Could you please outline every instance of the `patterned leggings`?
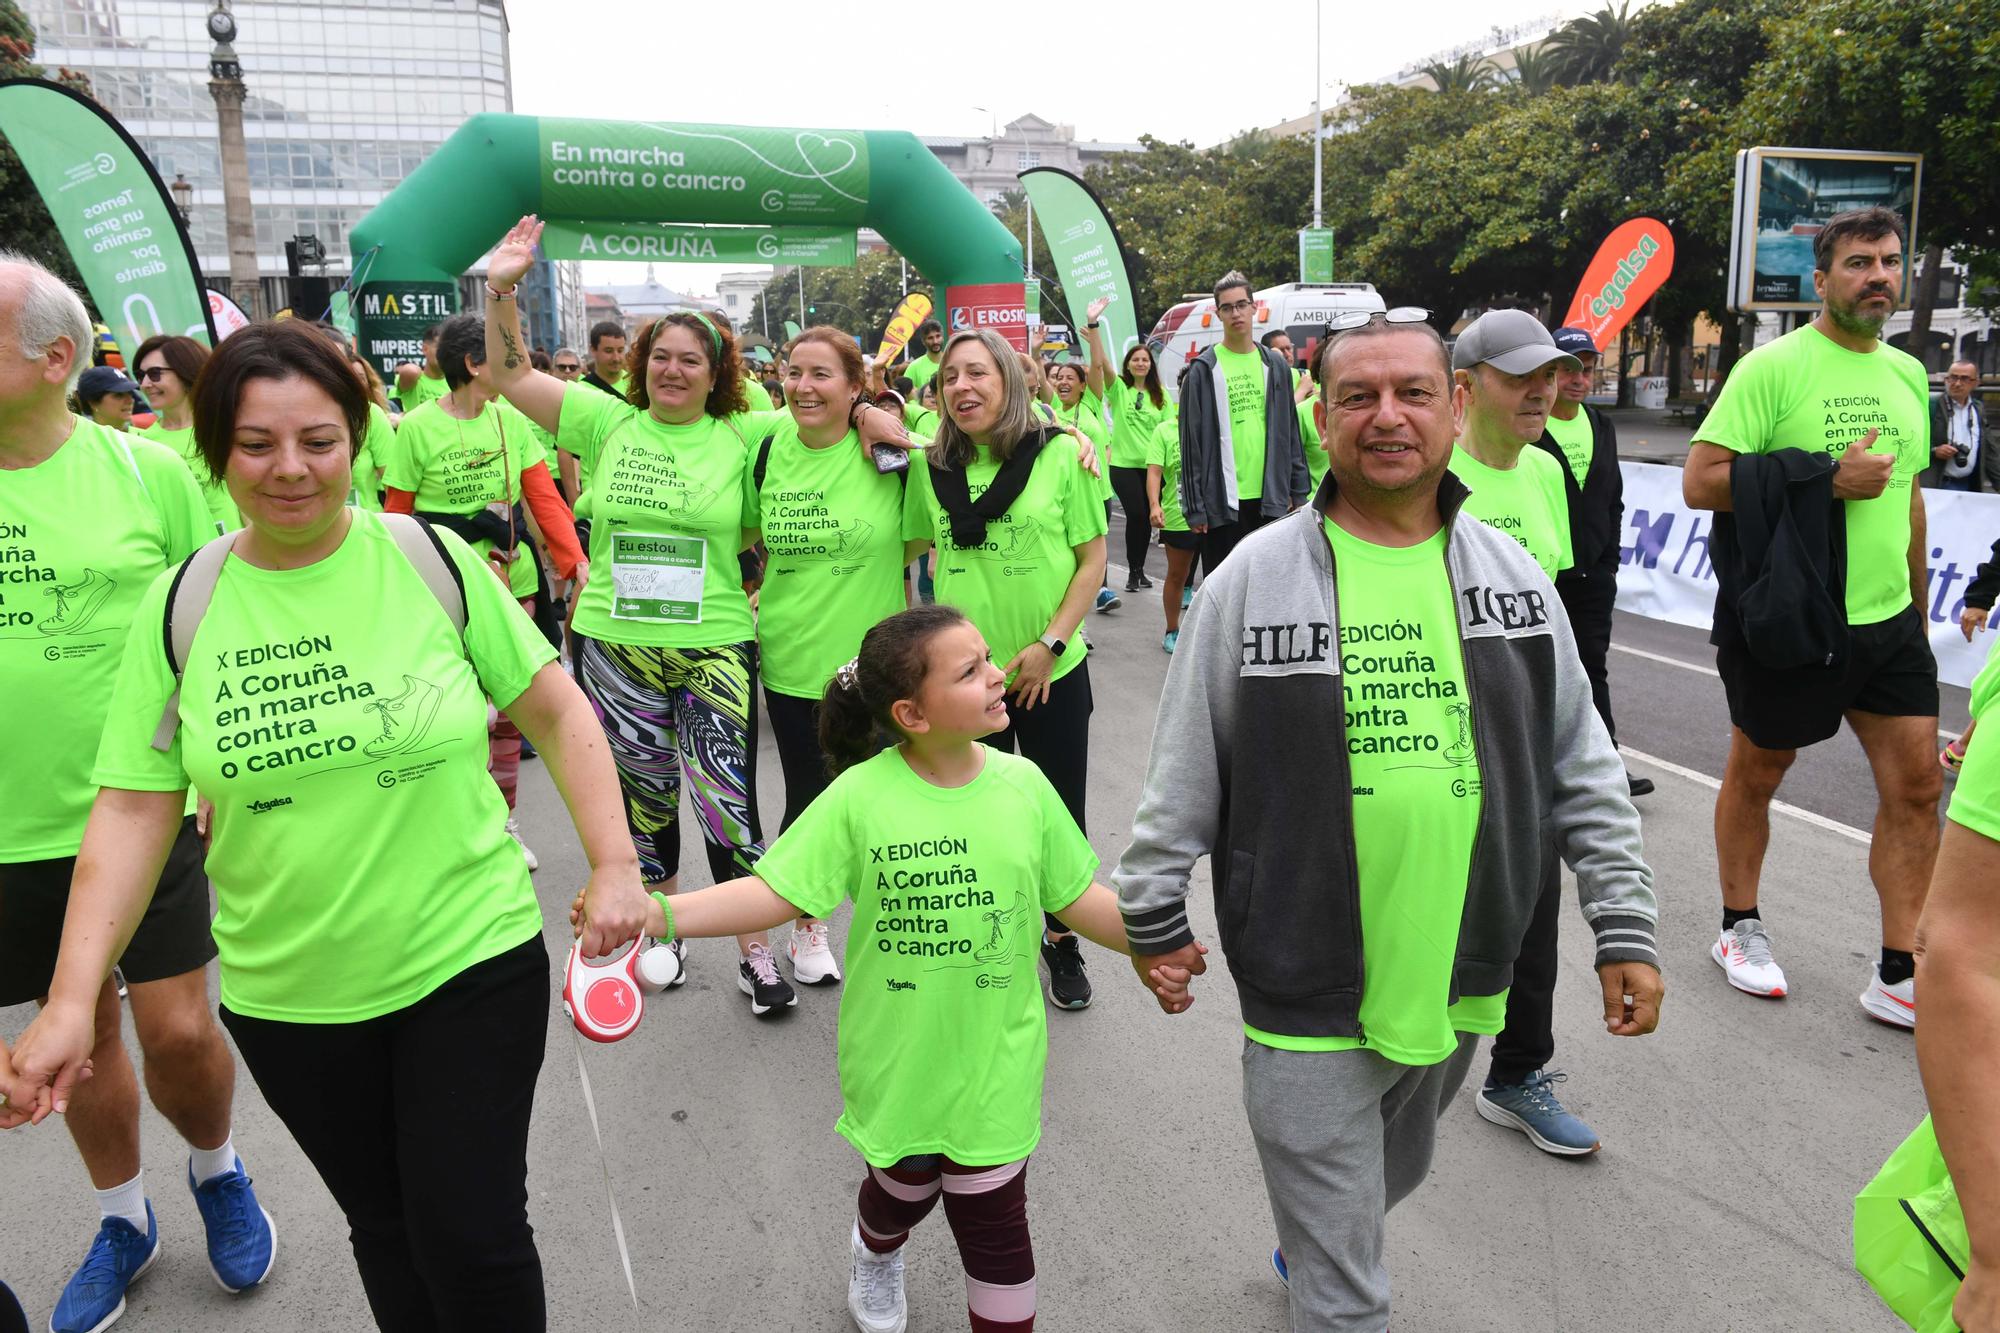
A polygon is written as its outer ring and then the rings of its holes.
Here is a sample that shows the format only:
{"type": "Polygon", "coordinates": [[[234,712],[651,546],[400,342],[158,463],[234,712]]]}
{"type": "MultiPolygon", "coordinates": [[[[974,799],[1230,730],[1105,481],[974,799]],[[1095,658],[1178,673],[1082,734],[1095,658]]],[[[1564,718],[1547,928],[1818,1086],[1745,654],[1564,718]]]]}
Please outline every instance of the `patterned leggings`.
{"type": "Polygon", "coordinates": [[[749,873],[764,850],[755,799],[754,645],[748,642],[707,648],[680,649],[607,643],[580,637],[576,679],[602,723],[619,778],[627,815],[645,881],[656,884],[677,874],[680,861],[679,809],[683,767],[690,780],[712,875],[717,883],[749,873]]]}
{"type": "Polygon", "coordinates": [[[904,1244],[910,1232],[942,1198],[948,1223],[961,1253],[972,1333],[1025,1333],[1033,1328],[1036,1309],[1036,1278],[1026,1210],[1026,1158],[995,1167],[967,1167],[935,1154],[905,1158],[889,1169],[870,1167],[858,1193],[857,1212],[863,1244],[877,1253],[889,1253],[904,1244]]]}

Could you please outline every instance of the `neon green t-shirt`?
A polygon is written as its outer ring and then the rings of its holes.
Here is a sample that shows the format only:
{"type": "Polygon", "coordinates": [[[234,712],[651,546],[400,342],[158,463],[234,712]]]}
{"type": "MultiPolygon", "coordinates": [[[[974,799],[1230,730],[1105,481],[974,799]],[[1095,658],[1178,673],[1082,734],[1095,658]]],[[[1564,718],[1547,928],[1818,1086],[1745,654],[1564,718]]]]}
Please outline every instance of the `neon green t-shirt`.
{"type": "Polygon", "coordinates": [[[1487,465],[1471,455],[1462,445],[1455,445],[1447,467],[1471,489],[1463,511],[1518,541],[1552,579],[1559,569],[1571,567],[1573,560],[1566,491],[1560,463],[1533,446],[1520,451],[1515,468],[1503,471],[1487,465]]]}
{"type": "Polygon", "coordinates": [[[939,413],[910,403],[905,405],[904,414],[905,426],[909,433],[929,439],[935,437],[939,427],[939,413]]]}
{"type": "Polygon", "coordinates": [[[1888,487],[1874,499],[1844,501],[1848,549],[1846,601],[1850,625],[1874,624],[1892,618],[1913,603],[1908,561],[1913,484],[1929,461],[1928,378],[1919,360],[1884,343],[1868,354],[1849,352],[1808,324],[1744,356],[1735,366],[1695,439],[1742,453],[1767,453],[1788,447],[1820,452],[1836,458],[1870,429],[1880,429],[1873,452],[1893,451],[1896,459],[1888,487]]]}
{"type": "Polygon", "coordinates": [[[1590,467],[1594,450],[1594,435],[1588,414],[1580,405],[1575,416],[1566,421],[1552,414],[1547,419],[1547,430],[1560,449],[1572,477],[1579,488],[1583,486],[1590,467]]]}
{"type": "Polygon", "coordinates": [[[1987,726],[1987,732],[1975,732],[1966,745],[1966,755],[1955,784],[1946,817],[1964,827],[2000,842],[2000,653],[1993,653],[1972,686],[1969,712],[1975,726],[1987,726]]]}
{"type": "MultiPolygon", "coordinates": [[[[53,455],[31,468],[0,470],[0,735],[0,797],[8,814],[0,823],[0,864],[76,855],[96,790],[89,773],[136,608],[151,582],[217,533],[197,486],[180,456],[162,444],[76,418],[71,435],[53,455]]],[[[161,651],[161,625],[155,616],[146,643],[156,655],[161,651]]]]}
{"type": "Polygon", "coordinates": [[[901,372],[912,381],[912,400],[922,387],[934,378],[941,366],[941,358],[935,361],[926,353],[914,358],[901,372]]]}
{"type": "MultiPolygon", "coordinates": [[[[877,472],[851,429],[839,443],[814,450],[800,441],[796,423],[787,412],[774,431],[762,487],[755,492],[744,524],[759,531],[769,554],[757,617],[760,668],[765,688],[781,694],[818,699],[836,669],[854,657],[868,628],[904,608],[902,513],[904,480],[877,472]]],[[[914,455],[910,467],[923,467],[921,455],[914,455]]]]}
{"type": "Polygon", "coordinates": [[[762,412],[784,407],[783,402],[774,402],[772,396],[765,388],[761,380],[753,375],[745,374],[742,379],[748,411],[754,412],[762,412]]]}
{"type": "Polygon", "coordinates": [[[1166,400],[1163,406],[1155,407],[1149,394],[1143,386],[1128,387],[1114,377],[1107,385],[1108,401],[1113,421],[1109,445],[1109,466],[1134,468],[1146,466],[1146,453],[1151,437],[1162,421],[1172,416],[1172,400],[1166,400]]]}
{"type": "Polygon", "coordinates": [[[395,430],[386,412],[378,404],[370,403],[370,424],[353,464],[349,503],[361,509],[379,513],[382,507],[380,497],[381,482],[379,474],[394,456],[395,430]]]}
{"type": "Polygon", "coordinates": [[[200,490],[205,506],[218,533],[237,530],[243,526],[240,514],[223,483],[214,479],[195,442],[193,428],[169,429],[156,422],[132,432],[171,448],[182,459],[200,490]]]}
{"type": "MultiPolygon", "coordinates": [[[[385,487],[414,492],[416,511],[471,515],[495,504],[513,505],[522,498],[521,476],[547,460],[527,418],[503,400],[485,404],[478,417],[468,421],[452,417],[436,401],[403,416],[384,478],[385,487]]],[[[509,584],[517,598],[534,597],[538,582],[531,535],[520,533],[515,558],[508,566],[509,584]]],[[[489,558],[494,543],[482,541],[471,544],[483,559],[489,558]]]]}
{"type": "Polygon", "coordinates": [[[1308,399],[1297,404],[1297,413],[1303,449],[1309,472],[1312,489],[1315,493],[1329,466],[1328,458],[1314,415],[1314,399],[1308,399]]]}
{"type": "MultiPolygon", "coordinates": [[[[1078,568],[1074,548],[1107,533],[1106,517],[1095,479],[1081,468],[1075,440],[1065,434],[1052,436],[1031,467],[1027,484],[1008,511],[989,525],[984,544],[962,549],[952,541],[950,522],[931,485],[931,470],[912,461],[903,514],[903,538],[934,542],[937,554],[934,576],[937,601],[959,607],[985,637],[996,664],[1004,665],[1046,632],[1078,568]]],[[[977,446],[977,456],[966,468],[969,497],[977,501],[1001,470],[987,446],[977,446]]],[[[1051,679],[1061,679],[1083,661],[1088,647],[1080,634],[1071,636],[1054,665],[1051,679]]]]}
{"type": "Polygon", "coordinates": [[[412,1005],[461,971],[537,935],[542,920],[520,852],[506,833],[506,804],[487,772],[487,698],[505,708],[555,653],[470,549],[449,532],[437,533],[460,572],[468,610],[464,642],[377,516],[353,510],[350,531],[334,554],[303,568],[274,572],[230,556],[195,637],[181,686],[180,728],[168,752],[150,743],[174,681],[160,642],[169,573],[156,578],[134,618],[92,779],[101,786],[169,792],[192,784],[216,805],[206,866],[219,905],[212,929],[220,953],[222,1003],[249,1017],[305,1023],[357,1022],[412,1005]]]}
{"type": "Polygon", "coordinates": [[[887,1167],[906,1155],[940,1153],[962,1163],[1004,1163],[1025,1157],[1037,1146],[1048,1037],[1036,969],[1044,911],[1061,912],[1089,889],[1099,861],[1042,772],[1026,760],[982,746],[985,766],[962,788],[937,788],[917,777],[897,747],[847,770],[770,846],[755,873],[802,912],[824,917],[846,898],[854,898],[837,1032],[837,1058],[844,1108],[836,1128],[871,1165],[887,1167]]]}
{"type": "Polygon", "coordinates": [[[749,641],[755,633],[737,556],[757,512],[751,469],[758,441],[790,419],[788,414],[754,413],[724,420],[704,416],[687,425],[669,425],[588,385],[574,385],[564,394],[559,434],[592,466],[590,552],[591,572],[573,622],[578,634],[612,643],[683,648],[712,647],[749,641]]]}
{"type": "Polygon", "coordinates": [[[434,377],[421,370],[410,390],[399,395],[406,415],[450,392],[447,382],[441,375],[434,377]]]}
{"type": "Polygon", "coordinates": [[[1235,353],[1219,343],[1215,349],[1216,362],[1223,372],[1228,391],[1228,410],[1238,498],[1244,501],[1261,499],[1266,453],[1266,426],[1265,411],[1266,367],[1260,352],[1235,353]]]}
{"type": "MultiPolygon", "coordinates": [[[[1445,530],[1412,548],[1389,548],[1364,541],[1325,521],[1334,556],[1360,904],[1365,984],[1359,1017],[1368,1048],[1405,1065],[1434,1065],[1454,1052],[1458,1033],[1496,1034],[1505,1023],[1506,993],[1450,1001],[1451,977],[1481,806],[1481,789],[1453,597],[1445,562],[1445,530]]],[[[1361,1046],[1359,1038],[1294,1038],[1245,1028],[1252,1040],[1291,1050],[1345,1050],[1361,1046]]]]}
{"type": "Polygon", "coordinates": [[[1109,433],[1105,425],[1102,401],[1085,389],[1074,406],[1064,406],[1059,399],[1048,405],[1056,424],[1075,427],[1092,442],[1097,454],[1097,475],[1089,479],[1101,502],[1113,496],[1106,459],[1109,433]]]}
{"type": "Polygon", "coordinates": [[[1158,425],[1149,439],[1145,459],[1146,465],[1161,467],[1160,502],[1164,531],[1182,532],[1189,530],[1179,496],[1181,461],[1177,416],[1172,412],[1158,425]]]}

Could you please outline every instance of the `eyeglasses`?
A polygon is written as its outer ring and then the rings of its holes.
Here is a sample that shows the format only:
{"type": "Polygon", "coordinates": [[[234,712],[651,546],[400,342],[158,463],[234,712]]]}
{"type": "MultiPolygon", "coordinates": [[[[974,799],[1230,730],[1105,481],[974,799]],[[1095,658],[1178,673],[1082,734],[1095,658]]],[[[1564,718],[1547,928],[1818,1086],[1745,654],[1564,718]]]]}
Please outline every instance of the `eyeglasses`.
{"type": "Polygon", "coordinates": [[[555,363],[554,368],[555,372],[560,373],[576,373],[580,371],[580,363],[555,363]]]}
{"type": "Polygon", "coordinates": [[[1255,305],[1254,300],[1241,300],[1233,302],[1218,304],[1217,309],[1219,313],[1226,315],[1235,314],[1253,309],[1255,305]]]}
{"type": "Polygon", "coordinates": [[[1949,381],[1964,382],[1971,382],[1977,379],[1977,375],[1953,374],[1946,374],[1945,379],[1949,381]]]}
{"type": "Polygon", "coordinates": [[[1361,328],[1378,319],[1390,324],[1409,324],[1429,322],[1432,312],[1427,309],[1416,307],[1398,307],[1383,311],[1350,311],[1339,314],[1329,320],[1326,327],[1329,334],[1361,328]]]}
{"type": "Polygon", "coordinates": [[[169,372],[169,368],[162,366],[156,366],[142,369],[137,377],[143,382],[161,382],[169,372]]]}

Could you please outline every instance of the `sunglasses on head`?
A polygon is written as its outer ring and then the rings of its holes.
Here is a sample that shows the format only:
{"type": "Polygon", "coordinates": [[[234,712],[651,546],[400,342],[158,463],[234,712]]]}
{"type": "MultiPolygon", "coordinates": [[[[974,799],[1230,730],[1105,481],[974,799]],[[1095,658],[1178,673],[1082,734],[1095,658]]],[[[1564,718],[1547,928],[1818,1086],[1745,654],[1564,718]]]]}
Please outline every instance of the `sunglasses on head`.
{"type": "Polygon", "coordinates": [[[1378,319],[1391,324],[1405,324],[1428,322],[1432,312],[1427,309],[1416,307],[1398,307],[1383,311],[1349,311],[1334,316],[1326,326],[1329,333],[1342,332],[1362,327],[1378,319]]]}

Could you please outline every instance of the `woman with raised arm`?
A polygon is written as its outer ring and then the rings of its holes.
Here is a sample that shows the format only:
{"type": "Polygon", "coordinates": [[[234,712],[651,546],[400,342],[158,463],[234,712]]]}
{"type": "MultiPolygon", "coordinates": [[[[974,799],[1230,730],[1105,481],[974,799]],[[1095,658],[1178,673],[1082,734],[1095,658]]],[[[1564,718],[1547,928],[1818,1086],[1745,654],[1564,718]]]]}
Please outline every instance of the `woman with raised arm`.
{"type": "Polygon", "coordinates": [[[1084,331],[1088,353],[1086,388],[1108,405],[1113,422],[1108,444],[1109,481],[1126,519],[1124,542],[1128,565],[1127,592],[1154,586],[1144,571],[1152,530],[1159,525],[1152,520],[1147,490],[1147,453],[1151,437],[1163,420],[1171,420],[1172,408],[1164,394],[1153,352],[1142,342],[1125,351],[1115,380],[1107,373],[1108,358],[1099,321],[1111,299],[1102,296],[1089,305],[1084,331]]]}
{"type": "MultiPolygon", "coordinates": [[[[679,892],[679,806],[683,770],[693,786],[712,877],[719,882],[749,873],[764,850],[755,797],[754,697],[759,673],[753,619],[738,556],[756,541],[755,447],[786,418],[777,411],[747,412],[741,359],[732,334],[698,311],[666,313],[639,329],[628,354],[629,401],[531,369],[513,291],[534,261],[542,224],[530,215],[514,226],[493,252],[487,279],[487,358],[499,393],[578,456],[591,480],[583,505],[590,518],[590,576],[575,601],[576,677],[598,711],[620,776],[628,818],[646,882],[670,894],[679,892]]],[[[739,937],[738,984],[758,1017],[797,1004],[762,933],[739,937]]],[[[863,442],[907,442],[901,423],[886,411],[857,405],[850,413],[863,442]]]]}

